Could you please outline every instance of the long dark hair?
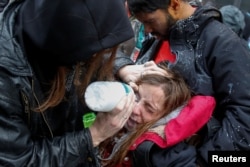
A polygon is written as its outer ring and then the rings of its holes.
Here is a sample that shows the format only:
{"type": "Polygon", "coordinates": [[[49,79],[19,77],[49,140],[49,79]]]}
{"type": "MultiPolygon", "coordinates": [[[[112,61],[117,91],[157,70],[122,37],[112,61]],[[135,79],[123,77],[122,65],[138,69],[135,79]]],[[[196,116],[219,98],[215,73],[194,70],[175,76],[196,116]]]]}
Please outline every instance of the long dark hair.
{"type": "MultiPolygon", "coordinates": [[[[79,98],[82,98],[86,88],[93,78],[96,80],[113,80],[113,64],[117,49],[118,45],[116,47],[109,49],[104,50],[99,52],[92,56],[92,58],[87,62],[78,62],[75,67],[73,82],[74,85],[76,89],[76,91],[79,96],[79,98]]],[[[36,111],[38,111],[42,112],[48,109],[49,108],[57,106],[65,97],[65,91],[66,93],[65,87],[67,78],[72,69],[66,66],[62,66],[58,67],[57,73],[51,83],[51,87],[47,97],[45,101],[40,105],[37,107],[36,111]]],[[[83,99],[80,100],[84,103],[83,99]]]]}

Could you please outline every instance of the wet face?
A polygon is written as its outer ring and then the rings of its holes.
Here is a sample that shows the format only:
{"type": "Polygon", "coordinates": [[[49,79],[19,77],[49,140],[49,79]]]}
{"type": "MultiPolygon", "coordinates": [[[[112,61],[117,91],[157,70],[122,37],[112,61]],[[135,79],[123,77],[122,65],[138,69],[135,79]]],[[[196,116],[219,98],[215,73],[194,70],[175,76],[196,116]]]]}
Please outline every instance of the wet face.
{"type": "Polygon", "coordinates": [[[174,23],[175,25],[175,21],[173,18],[168,12],[167,10],[159,9],[155,11],[150,13],[140,13],[136,14],[136,18],[144,24],[145,30],[146,33],[150,33],[157,38],[162,39],[168,39],[168,33],[170,28],[174,23]]]}
{"type": "Polygon", "coordinates": [[[136,92],[137,99],[132,113],[130,117],[125,126],[128,130],[132,130],[133,129],[139,124],[151,121],[157,119],[161,117],[161,111],[163,111],[164,99],[164,93],[161,87],[147,84],[141,84],[139,87],[138,92],[136,92]]]}

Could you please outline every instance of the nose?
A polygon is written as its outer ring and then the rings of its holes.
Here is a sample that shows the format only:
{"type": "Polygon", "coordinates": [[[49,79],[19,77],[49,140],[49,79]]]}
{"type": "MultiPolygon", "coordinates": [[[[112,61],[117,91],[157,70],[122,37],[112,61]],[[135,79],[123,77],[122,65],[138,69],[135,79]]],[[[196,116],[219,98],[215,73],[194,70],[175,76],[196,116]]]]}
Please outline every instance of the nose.
{"type": "Polygon", "coordinates": [[[135,115],[140,115],[141,111],[141,107],[140,102],[135,102],[135,103],[132,113],[135,115]]]}

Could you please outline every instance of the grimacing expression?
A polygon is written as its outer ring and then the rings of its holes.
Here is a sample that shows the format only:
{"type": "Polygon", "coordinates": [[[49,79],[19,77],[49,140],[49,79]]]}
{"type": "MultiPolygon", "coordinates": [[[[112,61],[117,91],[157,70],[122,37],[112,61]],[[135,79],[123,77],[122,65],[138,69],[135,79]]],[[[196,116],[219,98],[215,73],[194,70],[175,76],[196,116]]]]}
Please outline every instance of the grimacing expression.
{"type": "Polygon", "coordinates": [[[148,13],[144,12],[137,13],[136,15],[135,15],[138,20],[143,23],[145,29],[145,33],[150,33],[157,38],[162,39],[168,39],[168,34],[170,29],[175,23],[176,22],[167,10],[159,9],[158,9],[153,12],[148,13]]]}
{"type": "Polygon", "coordinates": [[[145,83],[140,85],[139,86],[138,92],[136,92],[137,100],[136,98],[136,103],[133,109],[133,111],[125,126],[128,130],[131,130],[135,128],[139,124],[151,121],[160,118],[162,114],[163,111],[164,113],[164,108],[165,96],[162,87],[148,84],[145,83]]]}

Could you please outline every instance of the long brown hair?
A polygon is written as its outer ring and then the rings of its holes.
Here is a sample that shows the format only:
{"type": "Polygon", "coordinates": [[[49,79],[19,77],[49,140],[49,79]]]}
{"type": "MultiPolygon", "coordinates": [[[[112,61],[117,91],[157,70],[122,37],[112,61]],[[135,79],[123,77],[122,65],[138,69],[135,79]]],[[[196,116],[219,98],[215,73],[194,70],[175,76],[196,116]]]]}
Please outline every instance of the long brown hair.
{"type": "MultiPolygon", "coordinates": [[[[164,109],[161,113],[160,118],[161,118],[167,115],[174,110],[183,105],[191,98],[191,92],[189,88],[182,77],[176,72],[166,69],[169,75],[165,76],[153,74],[149,75],[144,75],[137,83],[137,85],[146,84],[144,83],[161,87],[164,92],[165,97],[164,102],[164,109]]],[[[118,151],[112,159],[108,161],[103,163],[104,165],[108,167],[112,167],[116,165],[121,164],[128,152],[129,147],[135,142],[135,140],[148,130],[159,118],[156,119],[146,123],[141,124],[135,129],[137,130],[132,131],[126,139],[122,142],[121,146],[118,151]]],[[[99,146],[102,146],[100,147],[107,145],[107,141],[105,144],[105,142],[99,146]]]]}
{"type": "MultiPolygon", "coordinates": [[[[104,50],[101,51],[92,56],[92,58],[87,62],[78,62],[75,67],[74,70],[74,74],[73,83],[75,86],[77,93],[79,96],[79,98],[82,98],[86,88],[91,81],[91,80],[95,79],[96,80],[112,80],[114,79],[113,74],[113,64],[117,49],[118,45],[116,47],[104,50]]],[[[46,99],[42,104],[37,107],[36,111],[38,111],[42,112],[48,109],[49,108],[57,106],[60,102],[62,102],[65,97],[65,93],[66,81],[69,74],[73,70],[68,67],[64,66],[59,66],[61,67],[58,67],[57,73],[54,79],[51,84],[51,88],[46,99]]],[[[83,98],[81,101],[84,102],[83,98]]]]}

